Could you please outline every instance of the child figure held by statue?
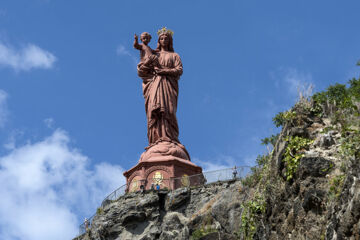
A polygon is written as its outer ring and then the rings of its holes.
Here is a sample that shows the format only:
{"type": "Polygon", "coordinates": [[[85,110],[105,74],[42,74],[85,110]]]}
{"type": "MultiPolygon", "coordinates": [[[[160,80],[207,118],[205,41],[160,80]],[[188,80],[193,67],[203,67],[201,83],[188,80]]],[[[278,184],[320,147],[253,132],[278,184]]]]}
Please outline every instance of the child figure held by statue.
{"type": "Polygon", "coordinates": [[[134,48],[139,50],[140,52],[140,63],[138,64],[138,68],[152,72],[154,72],[154,68],[156,68],[160,69],[162,67],[159,63],[157,55],[157,51],[150,48],[148,45],[152,37],[151,36],[148,32],[144,32],[140,35],[140,39],[142,43],[138,44],[138,37],[135,33],[134,38],[134,45],[133,43],[134,48]]]}

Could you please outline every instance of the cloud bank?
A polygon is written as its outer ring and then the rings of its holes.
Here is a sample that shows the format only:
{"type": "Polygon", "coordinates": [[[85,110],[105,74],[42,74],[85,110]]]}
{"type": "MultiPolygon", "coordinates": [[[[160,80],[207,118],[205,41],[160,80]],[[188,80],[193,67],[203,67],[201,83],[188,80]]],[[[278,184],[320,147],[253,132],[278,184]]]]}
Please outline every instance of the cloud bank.
{"type": "Polygon", "coordinates": [[[55,240],[71,239],[78,234],[78,225],[83,219],[78,220],[76,216],[89,217],[95,210],[105,196],[125,182],[122,176],[123,169],[119,166],[102,163],[96,165],[91,169],[89,165],[89,159],[78,150],[70,146],[70,138],[65,131],[58,129],[41,141],[13,148],[6,156],[0,156],[0,181],[2,185],[0,189],[0,239],[15,240],[46,240],[50,239],[55,240]]]}
{"type": "Polygon", "coordinates": [[[21,49],[15,49],[10,46],[0,42],[0,65],[13,68],[16,71],[21,71],[21,70],[25,71],[37,68],[40,69],[48,69],[52,68],[57,58],[51,53],[33,44],[29,44],[21,49]]]}

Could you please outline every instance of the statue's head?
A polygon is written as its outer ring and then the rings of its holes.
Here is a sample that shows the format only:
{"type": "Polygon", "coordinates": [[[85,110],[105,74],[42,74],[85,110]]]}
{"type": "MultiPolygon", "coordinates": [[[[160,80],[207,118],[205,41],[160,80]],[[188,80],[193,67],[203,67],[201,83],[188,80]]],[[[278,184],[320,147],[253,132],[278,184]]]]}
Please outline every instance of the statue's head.
{"type": "Polygon", "coordinates": [[[165,27],[158,31],[158,41],[157,50],[159,50],[159,51],[163,48],[167,48],[168,51],[173,52],[174,52],[173,45],[173,41],[172,34],[173,36],[173,31],[170,30],[165,27]]]}
{"type": "Polygon", "coordinates": [[[150,41],[152,37],[151,36],[148,32],[144,32],[140,35],[140,39],[144,44],[148,44],[150,41]]]}

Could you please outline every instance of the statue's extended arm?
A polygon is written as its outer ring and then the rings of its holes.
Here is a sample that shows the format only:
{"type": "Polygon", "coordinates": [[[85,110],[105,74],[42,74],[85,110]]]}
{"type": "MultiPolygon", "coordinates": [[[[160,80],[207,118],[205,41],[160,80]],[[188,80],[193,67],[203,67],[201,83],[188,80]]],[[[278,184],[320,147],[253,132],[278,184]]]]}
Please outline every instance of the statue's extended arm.
{"type": "Polygon", "coordinates": [[[135,49],[141,50],[142,49],[140,44],[138,42],[138,37],[135,33],[134,35],[134,44],[133,45],[135,49]]]}

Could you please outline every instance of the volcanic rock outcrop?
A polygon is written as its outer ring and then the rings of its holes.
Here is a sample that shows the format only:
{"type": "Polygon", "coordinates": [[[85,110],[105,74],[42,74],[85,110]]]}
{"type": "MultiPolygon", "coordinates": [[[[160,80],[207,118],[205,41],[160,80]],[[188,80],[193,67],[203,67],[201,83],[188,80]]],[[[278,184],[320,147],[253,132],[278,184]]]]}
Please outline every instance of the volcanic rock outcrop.
{"type": "Polygon", "coordinates": [[[341,239],[360,240],[360,80],[350,80],[350,88],[341,85],[330,86],[326,92],[317,93],[310,99],[301,98],[293,108],[276,116],[273,123],[283,128],[280,134],[264,139],[262,143],[274,146],[268,154],[257,157],[257,166],[252,169],[252,174],[244,179],[234,181],[213,183],[202,186],[187,188],[180,188],[174,191],[150,191],[143,193],[130,193],[101,209],[95,217],[88,231],[76,240],[122,240],[133,239],[137,240],[164,239],[178,240],[189,239],[267,239],[272,240],[279,239],[330,240],[341,239]]]}

